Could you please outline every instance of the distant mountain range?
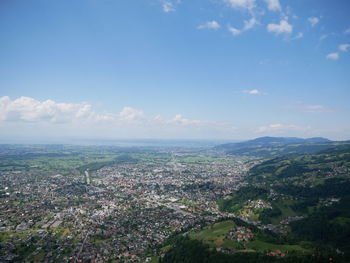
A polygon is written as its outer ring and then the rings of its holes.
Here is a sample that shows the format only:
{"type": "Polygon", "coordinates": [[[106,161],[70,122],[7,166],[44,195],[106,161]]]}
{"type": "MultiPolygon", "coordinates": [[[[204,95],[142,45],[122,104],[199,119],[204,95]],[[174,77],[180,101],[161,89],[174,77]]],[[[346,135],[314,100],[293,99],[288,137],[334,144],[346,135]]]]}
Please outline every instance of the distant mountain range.
{"type": "Polygon", "coordinates": [[[303,139],[305,138],[289,137],[261,137],[255,139],[242,142],[224,144],[216,146],[215,149],[224,151],[229,154],[245,156],[249,156],[269,158],[283,155],[298,154],[314,153],[323,150],[336,146],[340,144],[348,143],[350,142],[338,142],[332,141],[326,138],[318,137],[303,139]]]}

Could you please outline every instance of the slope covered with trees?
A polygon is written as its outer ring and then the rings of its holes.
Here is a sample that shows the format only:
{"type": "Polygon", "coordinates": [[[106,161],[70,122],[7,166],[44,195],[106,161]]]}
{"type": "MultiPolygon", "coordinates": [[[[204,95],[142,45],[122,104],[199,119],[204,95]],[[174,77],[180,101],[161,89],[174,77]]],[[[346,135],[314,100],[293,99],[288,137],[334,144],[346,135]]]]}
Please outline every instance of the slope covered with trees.
{"type": "Polygon", "coordinates": [[[216,224],[206,228],[197,234],[192,234],[185,238],[181,238],[172,244],[172,248],[167,252],[161,262],[310,262],[350,262],[350,145],[341,145],[312,154],[306,154],[290,157],[280,157],[268,160],[257,165],[250,170],[249,176],[246,180],[247,184],[235,192],[218,200],[219,209],[223,212],[232,213],[236,216],[231,230],[217,229],[220,225],[216,224]],[[229,239],[235,229],[242,229],[248,233],[250,238],[242,241],[238,239],[229,239]],[[201,255],[205,255],[205,259],[201,259],[201,255]]]}

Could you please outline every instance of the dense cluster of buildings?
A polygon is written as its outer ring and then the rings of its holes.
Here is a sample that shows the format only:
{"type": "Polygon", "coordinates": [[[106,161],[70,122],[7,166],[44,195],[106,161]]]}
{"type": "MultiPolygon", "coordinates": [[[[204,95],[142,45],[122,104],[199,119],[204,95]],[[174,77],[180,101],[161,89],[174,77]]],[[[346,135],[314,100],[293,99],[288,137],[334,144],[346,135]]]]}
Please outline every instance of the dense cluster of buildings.
{"type": "Polygon", "coordinates": [[[249,228],[245,227],[242,226],[242,227],[239,226],[234,228],[228,233],[228,239],[233,240],[238,242],[247,241],[251,241],[254,237],[254,233],[249,228]]]}
{"type": "Polygon", "coordinates": [[[216,200],[238,188],[249,167],[245,161],[230,159],[206,162],[183,161],[174,152],[171,161],[163,162],[150,160],[111,166],[81,174],[74,173],[65,175],[34,171],[13,171],[1,172],[0,177],[3,194],[0,200],[0,229],[1,233],[0,262],[6,262],[17,260],[40,262],[106,262],[113,259],[123,262],[144,262],[161,253],[159,246],[173,233],[197,229],[200,223],[214,221],[223,215],[217,209],[216,200]]]}

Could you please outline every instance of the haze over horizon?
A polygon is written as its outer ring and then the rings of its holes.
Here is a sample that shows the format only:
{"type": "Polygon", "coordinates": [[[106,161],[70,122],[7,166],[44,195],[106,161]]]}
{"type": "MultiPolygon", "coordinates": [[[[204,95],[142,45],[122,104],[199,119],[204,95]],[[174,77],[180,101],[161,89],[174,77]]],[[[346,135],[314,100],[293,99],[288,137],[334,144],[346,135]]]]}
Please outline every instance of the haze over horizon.
{"type": "Polygon", "coordinates": [[[0,5],[0,113],[0,137],[5,138],[72,138],[127,139],[143,138],[154,139],[191,139],[244,140],[263,136],[314,137],[324,137],[334,140],[350,140],[349,104],[350,94],[350,21],[348,17],[350,3],[345,0],[293,0],[210,0],[202,1],[172,0],[122,1],[67,0],[53,1],[34,0],[30,1],[4,0],[0,5]]]}

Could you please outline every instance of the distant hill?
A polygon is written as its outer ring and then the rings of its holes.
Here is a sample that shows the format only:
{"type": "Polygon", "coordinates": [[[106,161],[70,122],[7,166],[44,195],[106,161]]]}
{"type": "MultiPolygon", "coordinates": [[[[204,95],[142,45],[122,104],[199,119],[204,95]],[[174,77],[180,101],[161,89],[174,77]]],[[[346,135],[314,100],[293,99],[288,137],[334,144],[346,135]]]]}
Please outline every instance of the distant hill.
{"type": "Polygon", "coordinates": [[[216,147],[219,148],[231,148],[231,149],[235,148],[235,149],[251,147],[264,147],[281,145],[292,144],[318,143],[327,143],[332,141],[328,139],[320,137],[309,138],[305,139],[296,137],[260,137],[255,139],[242,142],[235,143],[231,143],[223,144],[216,147]]]}
{"type": "Polygon", "coordinates": [[[258,181],[267,183],[280,181],[284,183],[288,182],[293,183],[300,181],[301,183],[325,180],[336,175],[341,176],[349,176],[350,160],[350,144],[344,144],[311,154],[300,155],[292,157],[285,156],[283,157],[279,157],[265,161],[258,165],[257,165],[250,170],[251,178],[254,182],[258,181]],[[341,169],[336,167],[343,167],[341,169]]]}
{"type": "Polygon", "coordinates": [[[294,137],[261,137],[255,139],[237,143],[231,143],[219,145],[215,147],[215,149],[224,151],[229,154],[245,156],[251,156],[268,158],[292,154],[298,154],[313,153],[333,147],[342,143],[343,142],[334,142],[328,139],[320,137],[308,138],[306,139],[294,137]]]}

